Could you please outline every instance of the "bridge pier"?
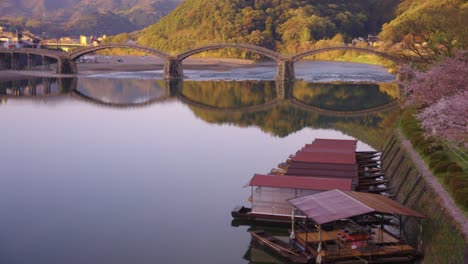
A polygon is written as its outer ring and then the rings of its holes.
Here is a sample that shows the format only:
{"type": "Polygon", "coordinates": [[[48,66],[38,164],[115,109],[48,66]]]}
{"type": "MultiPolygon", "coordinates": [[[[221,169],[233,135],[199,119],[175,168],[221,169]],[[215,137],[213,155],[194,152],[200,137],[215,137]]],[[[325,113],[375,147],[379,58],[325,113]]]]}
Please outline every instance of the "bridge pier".
{"type": "Polygon", "coordinates": [[[277,67],[277,71],[276,80],[279,81],[294,81],[295,79],[294,61],[290,59],[280,59],[282,60],[278,61],[277,67]]]}
{"type": "Polygon", "coordinates": [[[76,74],[77,72],[77,67],[76,62],[68,58],[67,58],[61,57],[63,58],[58,59],[57,64],[56,74],[76,74]]]}
{"type": "Polygon", "coordinates": [[[163,75],[164,79],[180,79],[184,77],[183,72],[182,62],[176,57],[172,57],[172,58],[167,59],[164,64],[164,70],[163,75]]]}

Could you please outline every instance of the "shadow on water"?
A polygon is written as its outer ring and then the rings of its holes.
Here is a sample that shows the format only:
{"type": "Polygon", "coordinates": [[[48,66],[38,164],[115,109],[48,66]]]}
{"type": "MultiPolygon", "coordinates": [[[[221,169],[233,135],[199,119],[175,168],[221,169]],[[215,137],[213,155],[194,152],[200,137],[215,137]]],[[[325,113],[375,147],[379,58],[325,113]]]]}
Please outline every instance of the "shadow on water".
{"type": "Polygon", "coordinates": [[[70,78],[31,78],[26,80],[4,82],[0,83],[0,95],[4,104],[11,99],[62,97],[68,95],[77,100],[99,106],[119,108],[144,107],[155,104],[176,101],[181,102],[189,107],[197,117],[209,123],[222,124],[233,124],[239,126],[255,126],[275,136],[285,137],[306,127],[334,129],[342,131],[359,139],[374,147],[379,147],[381,135],[389,132],[387,125],[395,118],[398,107],[398,85],[391,83],[368,84],[344,83],[310,83],[302,81],[291,83],[280,83],[273,81],[179,81],[118,79],[70,78]]]}

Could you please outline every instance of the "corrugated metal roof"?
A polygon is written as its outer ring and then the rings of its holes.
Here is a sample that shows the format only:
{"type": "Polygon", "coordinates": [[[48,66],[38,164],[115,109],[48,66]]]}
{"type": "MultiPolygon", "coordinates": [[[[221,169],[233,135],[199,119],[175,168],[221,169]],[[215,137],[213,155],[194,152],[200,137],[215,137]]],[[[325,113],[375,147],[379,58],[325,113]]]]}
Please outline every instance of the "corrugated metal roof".
{"type": "Polygon", "coordinates": [[[300,169],[304,169],[325,170],[332,170],[345,171],[352,172],[357,174],[358,170],[358,165],[356,164],[341,164],[319,163],[315,163],[303,162],[291,161],[288,166],[288,168],[300,169]]]}
{"type": "Polygon", "coordinates": [[[297,152],[295,156],[291,159],[294,161],[301,162],[306,162],[327,163],[350,164],[355,164],[356,162],[355,154],[353,153],[326,153],[304,152],[297,152]]]}
{"type": "Polygon", "coordinates": [[[353,140],[335,139],[326,139],[316,138],[312,144],[324,144],[333,145],[337,145],[344,146],[342,145],[349,146],[356,146],[357,142],[357,140],[353,140]]]}
{"type": "Polygon", "coordinates": [[[247,186],[259,186],[281,188],[301,189],[314,190],[330,190],[334,189],[347,190],[351,190],[352,186],[352,179],[342,179],[322,178],[289,176],[287,177],[283,176],[269,175],[255,174],[247,186]]]}
{"type": "Polygon", "coordinates": [[[289,200],[288,202],[295,207],[300,210],[317,224],[323,224],[342,219],[374,212],[380,213],[412,216],[422,218],[425,216],[400,204],[384,196],[376,194],[353,192],[349,191],[331,190],[328,191],[289,200]]]}
{"type": "Polygon", "coordinates": [[[285,174],[286,175],[308,176],[327,176],[331,178],[358,178],[358,174],[357,171],[342,171],[338,170],[316,169],[311,169],[291,168],[289,167],[285,174]]]}
{"type": "Polygon", "coordinates": [[[337,148],[321,147],[317,147],[307,148],[305,147],[301,149],[300,148],[299,152],[308,152],[312,153],[316,152],[325,153],[338,153],[351,154],[355,155],[355,149],[353,148],[345,149],[347,148],[337,148]]]}

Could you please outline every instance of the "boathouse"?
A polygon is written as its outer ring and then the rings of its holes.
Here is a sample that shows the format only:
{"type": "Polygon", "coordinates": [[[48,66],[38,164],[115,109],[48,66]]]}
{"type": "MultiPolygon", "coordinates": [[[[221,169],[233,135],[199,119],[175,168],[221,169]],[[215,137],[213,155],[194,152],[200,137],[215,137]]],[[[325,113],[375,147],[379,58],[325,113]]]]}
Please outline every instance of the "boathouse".
{"type": "Polygon", "coordinates": [[[286,200],[335,189],[346,191],[352,190],[352,179],[323,178],[294,176],[289,177],[270,175],[255,174],[245,187],[250,186],[251,188],[251,196],[249,199],[252,204],[252,214],[261,214],[275,216],[283,216],[289,219],[293,208],[286,200]]]}
{"type": "Polygon", "coordinates": [[[417,255],[417,247],[408,243],[409,239],[402,230],[404,221],[401,221],[402,217],[415,217],[419,220],[423,215],[392,200],[382,195],[349,191],[331,190],[328,191],[292,199],[288,201],[302,215],[306,215],[306,220],[296,221],[293,227],[294,232],[292,236],[299,247],[316,257],[318,262],[334,263],[340,261],[360,259],[385,261],[395,263],[409,261],[417,255]],[[357,220],[349,220],[360,216],[367,216],[381,220],[373,223],[364,223],[357,220]],[[390,220],[397,220],[397,228],[392,231],[385,225],[390,220]]]}

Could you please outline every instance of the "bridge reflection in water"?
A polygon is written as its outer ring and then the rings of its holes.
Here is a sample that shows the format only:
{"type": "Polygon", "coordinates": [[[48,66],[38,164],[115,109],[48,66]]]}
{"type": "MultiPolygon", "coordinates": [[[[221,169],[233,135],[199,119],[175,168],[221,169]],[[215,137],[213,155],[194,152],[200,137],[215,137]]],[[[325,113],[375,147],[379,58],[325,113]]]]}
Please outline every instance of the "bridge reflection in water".
{"type": "Polygon", "coordinates": [[[124,108],[146,107],[150,105],[175,101],[179,101],[186,105],[200,118],[210,123],[227,123],[243,126],[256,126],[274,135],[283,137],[307,127],[331,128],[341,130],[348,130],[347,133],[372,146],[388,130],[384,124],[398,113],[398,85],[390,83],[373,84],[325,83],[310,83],[298,81],[291,83],[268,81],[209,81],[149,80],[75,78],[35,78],[27,80],[0,83],[0,96],[3,100],[32,99],[70,96],[76,100],[103,107],[124,108]]]}

